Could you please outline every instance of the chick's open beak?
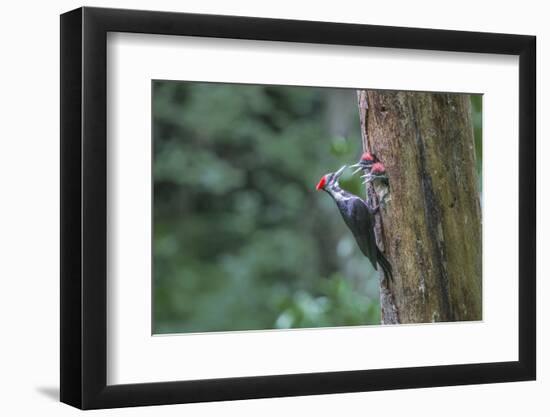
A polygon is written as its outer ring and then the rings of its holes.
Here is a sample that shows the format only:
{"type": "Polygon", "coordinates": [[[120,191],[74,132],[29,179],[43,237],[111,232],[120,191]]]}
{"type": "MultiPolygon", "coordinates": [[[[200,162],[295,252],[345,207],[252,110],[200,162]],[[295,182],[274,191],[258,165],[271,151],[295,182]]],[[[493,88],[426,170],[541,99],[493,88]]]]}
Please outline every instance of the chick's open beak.
{"type": "Polygon", "coordinates": [[[356,168],[352,175],[354,175],[363,170],[369,170],[372,166],[373,163],[370,161],[363,161],[363,160],[359,162],[350,166],[350,168],[356,168]]]}

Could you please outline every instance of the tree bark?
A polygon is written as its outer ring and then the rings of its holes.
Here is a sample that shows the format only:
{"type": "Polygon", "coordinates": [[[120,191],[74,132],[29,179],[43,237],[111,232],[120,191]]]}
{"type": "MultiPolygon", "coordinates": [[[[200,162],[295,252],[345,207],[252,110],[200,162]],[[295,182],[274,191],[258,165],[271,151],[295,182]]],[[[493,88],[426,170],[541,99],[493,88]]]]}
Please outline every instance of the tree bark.
{"type": "MultiPolygon", "coordinates": [[[[482,320],[482,269],[481,212],[476,178],[473,129],[469,96],[456,94],[374,91],[359,90],[358,95],[359,107],[364,149],[372,152],[384,163],[390,184],[389,198],[378,214],[375,230],[379,246],[393,266],[393,281],[380,279],[382,323],[410,323],[482,320]]],[[[376,199],[371,185],[366,192],[376,199]]]]}

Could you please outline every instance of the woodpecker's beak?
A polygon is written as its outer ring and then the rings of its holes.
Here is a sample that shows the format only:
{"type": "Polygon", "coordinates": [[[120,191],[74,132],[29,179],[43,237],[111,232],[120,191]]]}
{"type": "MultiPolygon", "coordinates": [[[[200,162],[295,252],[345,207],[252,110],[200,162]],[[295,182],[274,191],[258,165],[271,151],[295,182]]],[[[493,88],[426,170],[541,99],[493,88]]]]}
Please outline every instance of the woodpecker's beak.
{"type": "Polygon", "coordinates": [[[367,184],[375,180],[380,179],[388,179],[387,175],[379,175],[367,174],[363,176],[360,178],[364,178],[363,184],[367,184]]]}
{"type": "Polygon", "coordinates": [[[351,174],[354,175],[359,172],[363,169],[365,169],[359,164],[355,164],[350,167],[352,168],[356,168],[354,172],[351,174]]]}
{"type": "Polygon", "coordinates": [[[350,166],[350,168],[356,168],[352,175],[354,175],[361,171],[362,170],[369,170],[373,163],[362,161],[359,162],[350,166]]]}
{"type": "Polygon", "coordinates": [[[360,177],[364,179],[363,184],[367,184],[373,180],[373,176],[371,174],[367,174],[360,177]]]}
{"type": "Polygon", "coordinates": [[[334,181],[337,181],[342,174],[344,172],[347,167],[347,165],[343,165],[339,170],[334,173],[334,181]]]}

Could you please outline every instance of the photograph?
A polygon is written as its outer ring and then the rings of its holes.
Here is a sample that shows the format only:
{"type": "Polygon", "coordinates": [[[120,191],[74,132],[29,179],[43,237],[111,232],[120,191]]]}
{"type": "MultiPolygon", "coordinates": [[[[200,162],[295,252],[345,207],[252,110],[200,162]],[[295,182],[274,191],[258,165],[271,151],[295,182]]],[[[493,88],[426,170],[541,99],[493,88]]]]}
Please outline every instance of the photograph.
{"type": "MultiPolygon", "coordinates": [[[[40,286],[46,261],[60,267],[56,293],[7,291],[21,312],[21,294],[31,294],[31,303],[59,301],[59,308],[44,308],[26,321],[10,320],[35,339],[22,342],[36,347],[36,328],[50,333],[49,351],[37,356],[32,375],[14,367],[16,378],[38,384],[35,398],[50,396],[57,382],[59,401],[81,410],[126,407],[144,413],[159,405],[171,415],[202,402],[219,402],[225,413],[232,402],[239,417],[247,406],[254,416],[268,404],[289,402],[292,415],[329,410],[328,416],[350,407],[386,415],[389,402],[396,413],[436,415],[461,392],[470,396],[452,409],[460,415],[494,413],[495,403],[503,413],[540,406],[536,343],[547,336],[537,330],[537,185],[537,109],[537,51],[544,19],[531,11],[504,11],[500,20],[491,19],[493,10],[463,7],[432,19],[433,6],[423,8],[417,20],[408,8],[394,8],[385,19],[376,13],[377,4],[352,8],[348,16],[307,7],[300,9],[294,1],[291,12],[279,14],[238,9],[155,10],[141,8],[63,7],[57,34],[49,31],[56,46],[55,83],[33,82],[33,89],[59,88],[59,103],[29,117],[29,99],[53,94],[19,94],[12,107],[26,110],[26,140],[10,142],[26,144],[35,137],[39,152],[12,152],[32,159],[9,168],[9,179],[35,202],[14,200],[5,207],[35,210],[43,192],[56,198],[52,206],[59,222],[59,255],[17,265],[37,265],[40,286]],[[37,162],[58,167],[58,194],[42,187],[43,173],[29,176],[29,186],[10,179],[37,162]],[[42,134],[49,123],[59,129],[59,147],[51,147],[42,134]],[[527,401],[502,401],[522,395],[527,401]],[[326,397],[334,406],[319,405],[326,397]]],[[[21,223],[6,215],[21,237],[12,241],[28,254],[29,233],[19,233],[36,218],[36,212],[21,223]]],[[[27,394],[12,401],[14,407],[31,403],[27,394]]],[[[41,44],[44,36],[27,36],[32,45],[41,44]]],[[[18,53],[24,63],[38,56],[18,53]]],[[[15,48],[39,53],[47,48],[15,48]]]]}
{"type": "Polygon", "coordinates": [[[482,321],[482,104],[483,94],[334,88],[307,86],[233,84],[175,80],[151,80],[153,212],[152,267],[152,335],[192,333],[482,321]]]}

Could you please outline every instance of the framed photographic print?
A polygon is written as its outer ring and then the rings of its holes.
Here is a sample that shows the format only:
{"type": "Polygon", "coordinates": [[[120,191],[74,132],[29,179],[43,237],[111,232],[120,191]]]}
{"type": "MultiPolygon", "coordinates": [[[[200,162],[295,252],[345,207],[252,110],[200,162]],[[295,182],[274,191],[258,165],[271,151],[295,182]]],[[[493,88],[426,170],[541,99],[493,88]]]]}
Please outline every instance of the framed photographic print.
{"type": "Polygon", "coordinates": [[[535,257],[535,38],[530,36],[129,10],[82,8],[61,15],[61,401],[85,409],[531,380],[536,376],[535,257]]]}

